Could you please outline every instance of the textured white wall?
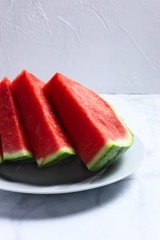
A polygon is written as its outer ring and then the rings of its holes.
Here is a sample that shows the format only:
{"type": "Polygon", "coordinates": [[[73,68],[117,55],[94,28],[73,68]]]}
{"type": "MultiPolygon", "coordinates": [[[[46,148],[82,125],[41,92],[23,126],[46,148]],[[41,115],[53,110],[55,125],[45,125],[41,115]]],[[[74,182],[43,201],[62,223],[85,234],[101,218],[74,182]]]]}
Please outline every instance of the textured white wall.
{"type": "Polygon", "coordinates": [[[59,0],[0,0],[0,78],[2,79],[5,75],[12,79],[23,69],[28,70],[44,81],[50,79],[54,73],[58,71],[94,90],[99,93],[160,93],[160,0],[59,0]]]}

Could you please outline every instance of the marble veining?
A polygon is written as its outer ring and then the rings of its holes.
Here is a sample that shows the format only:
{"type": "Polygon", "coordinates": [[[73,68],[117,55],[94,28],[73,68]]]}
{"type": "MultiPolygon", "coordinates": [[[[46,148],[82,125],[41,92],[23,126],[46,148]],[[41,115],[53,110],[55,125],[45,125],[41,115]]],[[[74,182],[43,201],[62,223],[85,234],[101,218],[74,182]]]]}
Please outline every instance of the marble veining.
{"type": "Polygon", "coordinates": [[[160,229],[159,225],[160,213],[160,190],[159,186],[160,180],[160,150],[159,146],[160,140],[160,95],[107,95],[107,98],[111,101],[118,97],[118,98],[126,101],[131,107],[135,108],[140,115],[135,116],[136,126],[134,130],[141,138],[145,147],[145,154],[144,161],[140,168],[133,174],[127,178],[121,181],[102,188],[77,193],[57,195],[39,195],[21,194],[4,191],[0,191],[0,225],[1,239],[10,240],[46,239],[65,239],[70,240],[75,239],[79,240],[84,239],[105,239],[110,239],[157,240],[160,238],[160,229]]]}

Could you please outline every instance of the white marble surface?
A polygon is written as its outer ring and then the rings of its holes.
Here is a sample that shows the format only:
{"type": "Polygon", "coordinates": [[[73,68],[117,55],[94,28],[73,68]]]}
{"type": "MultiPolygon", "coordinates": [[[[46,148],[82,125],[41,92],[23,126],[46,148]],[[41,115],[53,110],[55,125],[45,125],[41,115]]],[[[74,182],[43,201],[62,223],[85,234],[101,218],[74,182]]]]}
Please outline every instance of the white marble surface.
{"type": "MultiPolygon", "coordinates": [[[[159,146],[160,142],[160,95],[119,95],[119,97],[124,100],[137,110],[137,116],[135,116],[136,125],[136,129],[131,129],[138,133],[145,147],[145,154],[144,161],[140,168],[133,174],[129,177],[119,182],[102,188],[78,193],[57,195],[37,195],[21,194],[4,191],[0,191],[0,239],[11,240],[26,240],[31,239],[46,240],[54,239],[79,240],[83,239],[102,240],[128,239],[133,240],[160,240],[160,234],[160,150],[159,146]]],[[[113,99],[117,96],[108,95],[108,99],[113,99]]]]}
{"type": "Polygon", "coordinates": [[[160,75],[160,1],[158,0],[59,0],[0,0],[0,80],[6,75],[10,79],[15,78],[23,68],[27,70],[46,82],[58,71],[99,93],[160,93],[160,87],[159,83],[160,75]]]}

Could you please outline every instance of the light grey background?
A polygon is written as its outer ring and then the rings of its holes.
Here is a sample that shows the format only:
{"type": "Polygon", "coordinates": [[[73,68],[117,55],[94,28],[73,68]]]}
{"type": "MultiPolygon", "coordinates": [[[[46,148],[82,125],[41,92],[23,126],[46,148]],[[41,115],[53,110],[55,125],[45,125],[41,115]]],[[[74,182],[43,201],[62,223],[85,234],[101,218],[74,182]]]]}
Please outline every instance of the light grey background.
{"type": "Polygon", "coordinates": [[[13,80],[22,69],[28,70],[44,81],[48,81],[56,71],[60,72],[90,88],[98,93],[160,93],[160,0],[96,0],[53,0],[0,0],[0,80],[5,76],[13,80]]]}

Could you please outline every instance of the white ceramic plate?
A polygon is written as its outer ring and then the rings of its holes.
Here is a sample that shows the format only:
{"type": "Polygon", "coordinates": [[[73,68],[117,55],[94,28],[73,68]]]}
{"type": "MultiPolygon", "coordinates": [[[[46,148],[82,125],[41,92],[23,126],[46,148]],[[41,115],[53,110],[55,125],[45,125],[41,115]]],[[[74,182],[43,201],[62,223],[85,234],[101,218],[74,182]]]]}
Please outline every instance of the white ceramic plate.
{"type": "Polygon", "coordinates": [[[134,171],[135,171],[142,161],[144,149],[142,143],[139,138],[135,136],[134,144],[119,160],[105,171],[95,174],[90,173],[79,159],[74,159],[67,163],[60,166],[51,167],[42,169],[37,169],[36,165],[32,164],[14,164],[2,165],[0,168],[0,189],[17,192],[29,193],[40,194],[56,194],[73,192],[87,190],[107,185],[118,181],[130,175],[134,171]],[[24,182],[30,182],[29,184],[24,182]],[[45,185],[40,185],[43,183],[45,185]]]}
{"type": "MultiPolygon", "coordinates": [[[[87,169],[79,158],[72,159],[72,160],[64,164],[41,169],[37,168],[36,164],[32,163],[26,164],[6,164],[0,166],[0,189],[5,190],[24,193],[43,194],[56,194],[74,192],[87,190],[107,185],[118,181],[130,175],[141,163],[143,159],[144,149],[142,142],[135,134],[134,139],[134,144],[116,163],[111,166],[106,170],[98,173],[93,173],[87,170],[87,169]]],[[[119,109],[123,110],[123,117],[128,115],[128,109],[123,101],[120,107],[119,105],[119,109]]],[[[136,114],[132,111],[130,122],[132,125],[132,114],[136,114]]],[[[117,103],[120,103],[119,99],[117,103]]]]}

